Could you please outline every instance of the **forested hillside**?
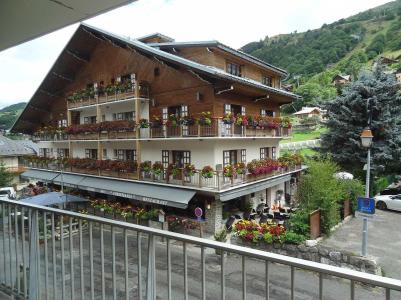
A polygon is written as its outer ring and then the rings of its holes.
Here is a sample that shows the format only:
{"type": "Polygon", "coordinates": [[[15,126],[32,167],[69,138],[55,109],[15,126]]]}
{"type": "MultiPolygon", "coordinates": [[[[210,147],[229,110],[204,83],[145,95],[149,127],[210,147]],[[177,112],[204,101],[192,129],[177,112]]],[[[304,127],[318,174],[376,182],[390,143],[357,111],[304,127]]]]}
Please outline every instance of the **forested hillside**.
{"type": "MultiPolygon", "coordinates": [[[[303,96],[304,100],[295,105],[296,109],[305,104],[313,104],[334,97],[337,91],[331,84],[333,76],[339,74],[349,74],[355,79],[362,68],[368,67],[381,55],[394,58],[401,54],[401,0],[397,0],[330,24],[324,24],[321,28],[301,33],[296,32],[266,38],[258,42],[253,42],[243,46],[242,50],[268,62],[288,70],[290,74],[288,82],[295,85],[297,94],[303,96]]],[[[401,66],[397,63],[394,68],[401,66]]]]}
{"type": "Polygon", "coordinates": [[[0,129],[10,129],[10,128],[25,107],[26,106],[26,102],[19,102],[21,103],[14,104],[6,107],[0,110],[0,129]]]}

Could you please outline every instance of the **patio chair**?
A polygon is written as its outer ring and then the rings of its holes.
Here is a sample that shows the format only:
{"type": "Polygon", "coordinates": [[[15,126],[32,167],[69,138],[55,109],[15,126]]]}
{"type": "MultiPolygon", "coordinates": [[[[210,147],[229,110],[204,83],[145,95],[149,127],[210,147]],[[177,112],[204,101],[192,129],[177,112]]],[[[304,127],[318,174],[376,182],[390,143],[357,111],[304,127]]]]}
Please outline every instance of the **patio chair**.
{"type": "Polygon", "coordinates": [[[250,219],[253,220],[257,219],[256,218],[256,215],[258,214],[255,213],[251,213],[250,215],[250,219]]]}
{"type": "Polygon", "coordinates": [[[260,220],[259,219],[259,224],[262,224],[267,223],[268,219],[268,216],[264,214],[262,214],[260,220]]]}
{"type": "Polygon", "coordinates": [[[243,219],[246,220],[250,220],[250,212],[244,212],[243,215],[243,219]]]}
{"type": "Polygon", "coordinates": [[[273,220],[274,218],[275,217],[271,214],[267,214],[268,219],[269,219],[273,220]]]}
{"type": "Polygon", "coordinates": [[[281,208],[280,206],[279,211],[281,213],[286,213],[286,209],[285,208],[281,208]]]}
{"type": "Polygon", "coordinates": [[[273,213],[274,215],[274,219],[281,219],[281,213],[279,212],[275,212],[273,213]]]}
{"type": "Polygon", "coordinates": [[[232,229],[232,226],[236,219],[235,216],[234,217],[233,215],[229,217],[225,224],[225,226],[228,232],[229,230],[229,233],[232,229]]]}
{"type": "Polygon", "coordinates": [[[233,216],[235,216],[235,219],[240,220],[241,218],[241,216],[237,214],[233,216]]]}

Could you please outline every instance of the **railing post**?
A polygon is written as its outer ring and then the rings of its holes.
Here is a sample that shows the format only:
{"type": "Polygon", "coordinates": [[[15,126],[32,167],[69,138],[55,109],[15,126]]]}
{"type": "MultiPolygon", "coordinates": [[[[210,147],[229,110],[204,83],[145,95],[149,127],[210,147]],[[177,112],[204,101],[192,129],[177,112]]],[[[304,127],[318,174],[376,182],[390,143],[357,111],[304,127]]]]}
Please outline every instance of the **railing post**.
{"type": "Polygon", "coordinates": [[[156,299],[156,288],[155,284],[156,284],[155,278],[156,274],[155,269],[156,268],[155,261],[155,246],[154,239],[155,239],[154,235],[150,234],[148,240],[148,258],[147,279],[147,294],[146,299],[148,300],[152,300],[156,299]]]}

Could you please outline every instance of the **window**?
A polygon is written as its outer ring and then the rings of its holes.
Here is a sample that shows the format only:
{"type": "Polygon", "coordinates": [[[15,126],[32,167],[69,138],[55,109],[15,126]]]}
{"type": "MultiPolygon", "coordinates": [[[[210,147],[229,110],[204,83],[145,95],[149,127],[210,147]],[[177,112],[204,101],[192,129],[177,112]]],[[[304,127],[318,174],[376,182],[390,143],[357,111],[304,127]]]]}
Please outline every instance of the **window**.
{"type": "Polygon", "coordinates": [[[173,164],[177,165],[178,168],[183,168],[186,164],[190,164],[191,162],[191,160],[190,151],[172,151],[173,164]]]}
{"type": "Polygon", "coordinates": [[[261,109],[260,113],[262,117],[266,117],[266,116],[270,117],[274,117],[275,116],[275,112],[270,110],[262,109],[261,109]]]}
{"type": "Polygon", "coordinates": [[[169,151],[167,150],[162,150],[162,163],[164,168],[167,168],[169,164],[169,151]]]}
{"type": "Polygon", "coordinates": [[[271,150],[271,155],[272,159],[276,159],[276,147],[272,147],[271,150]]]}
{"type": "Polygon", "coordinates": [[[68,158],[69,156],[69,149],[64,148],[61,148],[57,149],[57,157],[60,158],[68,158]]]}
{"type": "Polygon", "coordinates": [[[135,161],[137,160],[136,155],[136,150],[126,150],[126,160],[129,161],[135,161]]]}
{"type": "Polygon", "coordinates": [[[127,112],[113,113],[112,116],[113,121],[120,120],[133,120],[135,115],[133,111],[129,111],[131,112],[127,112]]]}
{"type": "Polygon", "coordinates": [[[105,122],[106,120],[106,116],[104,113],[102,116],[102,122],[105,122]]]}
{"type": "Polygon", "coordinates": [[[97,159],[97,149],[85,149],[85,158],[97,159]]]}
{"type": "Polygon", "coordinates": [[[264,148],[260,148],[260,159],[264,159],[269,158],[269,148],[267,147],[262,147],[264,148]]]}
{"type": "Polygon", "coordinates": [[[67,120],[65,119],[61,119],[63,120],[58,120],[58,125],[59,129],[61,127],[67,127],[67,120]]]}
{"type": "Polygon", "coordinates": [[[103,159],[107,159],[107,149],[103,149],[103,159]]]}
{"type": "Polygon", "coordinates": [[[245,163],[246,161],[246,149],[241,149],[241,162],[245,163]]]}
{"type": "Polygon", "coordinates": [[[118,160],[124,160],[125,158],[125,154],[124,156],[125,152],[124,154],[125,151],[121,149],[118,149],[117,152],[117,156],[118,160]]]}
{"type": "Polygon", "coordinates": [[[235,165],[237,162],[237,150],[227,150],[223,151],[223,164],[224,166],[231,165],[235,165]]]}
{"type": "Polygon", "coordinates": [[[226,71],[231,74],[237,76],[241,77],[241,66],[237,64],[229,62],[228,62],[226,66],[226,71]]]}
{"type": "Polygon", "coordinates": [[[44,148],[44,157],[53,157],[53,148],[44,148]]]}
{"type": "Polygon", "coordinates": [[[162,117],[163,121],[167,121],[168,117],[168,109],[169,108],[166,107],[162,108],[162,117]]]}
{"type": "Polygon", "coordinates": [[[96,123],[96,116],[87,116],[89,117],[84,117],[84,124],[92,124],[96,123]]]}
{"type": "Polygon", "coordinates": [[[269,86],[272,86],[273,80],[271,76],[262,76],[262,84],[269,86]]]}

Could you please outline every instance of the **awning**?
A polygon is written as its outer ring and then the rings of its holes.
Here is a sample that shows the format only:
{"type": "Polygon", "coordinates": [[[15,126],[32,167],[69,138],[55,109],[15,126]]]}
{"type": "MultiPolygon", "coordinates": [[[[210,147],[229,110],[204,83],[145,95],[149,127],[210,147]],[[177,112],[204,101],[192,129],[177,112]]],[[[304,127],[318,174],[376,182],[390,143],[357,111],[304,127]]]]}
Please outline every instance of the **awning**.
{"type": "Polygon", "coordinates": [[[85,190],[133,199],[146,202],[169,206],[180,208],[186,208],[189,202],[196,193],[196,191],[150,184],[124,181],[110,179],[91,177],[86,177],[79,183],[78,187],[85,190]]]}
{"type": "Polygon", "coordinates": [[[49,182],[53,181],[53,179],[57,177],[58,173],[53,172],[49,171],[36,170],[30,169],[32,170],[28,170],[20,175],[22,176],[20,177],[32,179],[37,179],[42,181],[49,182]]]}
{"type": "Polygon", "coordinates": [[[51,193],[46,193],[26,198],[20,200],[20,202],[24,202],[26,203],[39,205],[46,206],[65,203],[74,202],[86,202],[89,200],[73,195],[65,194],[58,192],[49,192],[51,193]]]}
{"type": "Polygon", "coordinates": [[[224,192],[219,195],[221,201],[223,202],[231,200],[236,198],[263,190],[288,181],[291,179],[291,175],[286,175],[284,176],[265,181],[259,182],[252,184],[240,187],[224,192]]]}
{"type": "Polygon", "coordinates": [[[84,180],[85,176],[82,176],[80,175],[60,173],[57,177],[53,179],[53,182],[60,185],[62,184],[65,186],[74,187],[78,186],[79,183],[84,180]]]}

